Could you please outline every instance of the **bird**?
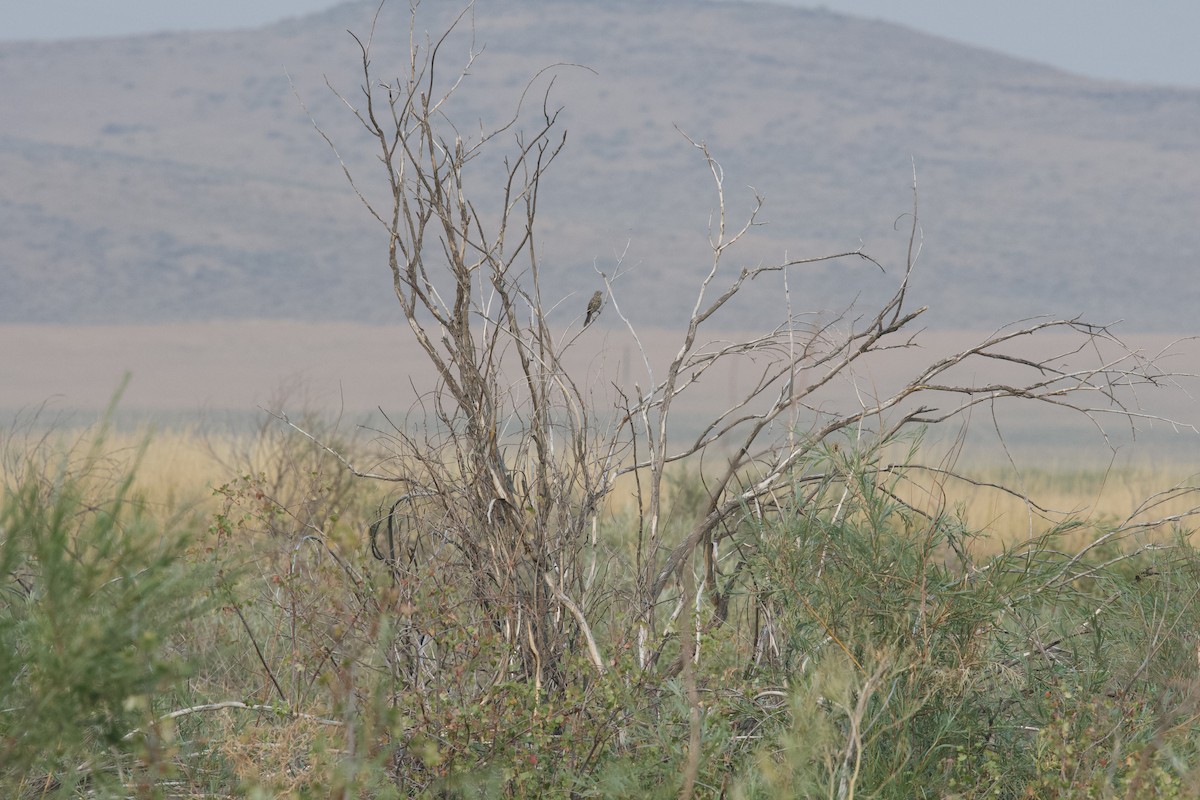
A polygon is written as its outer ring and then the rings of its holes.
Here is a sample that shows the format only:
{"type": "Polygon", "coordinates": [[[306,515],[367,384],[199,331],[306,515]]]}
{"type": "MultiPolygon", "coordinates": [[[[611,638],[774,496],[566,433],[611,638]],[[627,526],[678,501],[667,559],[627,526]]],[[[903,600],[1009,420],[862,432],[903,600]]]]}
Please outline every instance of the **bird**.
{"type": "Polygon", "coordinates": [[[603,298],[602,292],[598,289],[590,299],[587,306],[584,327],[586,328],[598,315],[601,309],[603,298]]]}

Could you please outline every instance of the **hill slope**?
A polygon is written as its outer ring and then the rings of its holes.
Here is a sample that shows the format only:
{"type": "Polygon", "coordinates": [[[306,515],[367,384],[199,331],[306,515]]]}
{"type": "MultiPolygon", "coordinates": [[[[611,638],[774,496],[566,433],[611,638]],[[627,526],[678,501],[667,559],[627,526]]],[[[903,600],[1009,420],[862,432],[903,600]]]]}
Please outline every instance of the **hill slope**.
{"type": "MultiPolygon", "coordinates": [[[[691,306],[690,289],[707,268],[706,229],[714,194],[702,160],[675,127],[708,144],[725,169],[726,189],[736,213],[750,208],[749,184],[766,197],[765,226],[738,258],[748,261],[852,249],[859,245],[900,267],[907,213],[915,161],[925,242],[916,287],[917,303],[933,306],[931,323],[972,328],[1039,313],[1127,319],[1133,329],[1180,329],[1189,325],[1200,294],[1191,276],[1200,252],[1200,92],[1098,82],[922,35],[894,25],[766,4],[563,0],[479,1],[475,15],[475,41],[485,47],[454,109],[465,130],[504,119],[530,77],[551,63],[587,65],[557,68],[553,94],[570,134],[568,148],[547,179],[540,220],[549,297],[590,292],[624,252],[623,305],[635,318],[677,323],[691,306]]],[[[383,234],[362,209],[293,93],[288,80],[370,191],[378,188],[372,149],[322,77],[352,96],[357,92],[357,49],[344,30],[367,32],[375,2],[353,3],[258,30],[0,46],[0,276],[0,322],[109,323],[244,318],[386,321],[394,318],[383,234]]],[[[847,302],[865,286],[895,281],[848,262],[798,272],[791,285],[814,311],[847,302]]],[[[397,69],[406,54],[407,11],[395,1],[386,8],[375,46],[378,75],[397,69]]],[[[763,286],[723,323],[752,325],[759,301],[779,288],[763,286]]],[[[436,31],[446,16],[441,9],[423,22],[436,31]]],[[[445,68],[457,67],[465,50],[456,49],[445,68]]]]}

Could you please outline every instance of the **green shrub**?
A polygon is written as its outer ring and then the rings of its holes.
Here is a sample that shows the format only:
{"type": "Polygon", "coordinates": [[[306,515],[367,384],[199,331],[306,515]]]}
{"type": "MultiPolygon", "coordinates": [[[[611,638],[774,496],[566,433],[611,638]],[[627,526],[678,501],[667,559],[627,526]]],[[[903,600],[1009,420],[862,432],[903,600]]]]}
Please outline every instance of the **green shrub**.
{"type": "Polygon", "coordinates": [[[744,774],[741,790],[747,797],[828,795],[888,798],[947,797],[997,798],[1185,796],[1178,787],[1195,778],[1198,695],[1195,630],[1200,620],[1194,585],[1200,560],[1188,542],[1180,538],[1147,576],[1140,556],[1105,525],[1092,534],[1106,545],[1071,555],[1058,545],[1064,535],[1082,525],[1072,521],[985,558],[973,558],[960,519],[921,515],[897,499],[905,470],[883,469],[875,456],[839,456],[842,479],[831,483],[794,514],[759,529],[754,545],[754,583],[777,650],[759,664],[759,676],[780,683],[791,701],[765,723],[757,755],[744,774]]]}
{"type": "Polygon", "coordinates": [[[144,767],[157,767],[156,738],[135,731],[152,730],[157,696],[186,674],[187,662],[173,647],[174,628],[204,606],[203,570],[181,561],[189,537],[181,522],[157,523],[144,501],[132,492],[134,470],[117,471],[103,458],[103,433],[77,463],[70,453],[54,457],[44,448],[27,454],[9,475],[0,510],[0,718],[0,786],[54,788],[65,794],[86,783],[94,790],[105,788],[128,755],[141,754],[144,767]]]}

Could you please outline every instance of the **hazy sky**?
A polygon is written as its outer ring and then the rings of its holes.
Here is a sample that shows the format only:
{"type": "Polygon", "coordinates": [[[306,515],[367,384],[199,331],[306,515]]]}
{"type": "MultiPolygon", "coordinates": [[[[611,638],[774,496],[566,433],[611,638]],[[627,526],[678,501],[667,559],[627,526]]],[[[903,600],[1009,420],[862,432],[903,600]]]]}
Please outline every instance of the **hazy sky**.
{"type": "MultiPolygon", "coordinates": [[[[1085,75],[1131,81],[1200,87],[1200,49],[1194,42],[1200,27],[1200,3],[1195,0],[1013,0],[985,3],[962,0],[825,0],[821,5],[832,10],[894,21],[951,39],[1050,64],[1085,75]]],[[[105,0],[0,0],[0,39],[50,39],[154,32],[173,29],[232,28],[256,26],[334,6],[335,0],[105,0]]],[[[778,0],[795,5],[819,5],[801,0],[778,0]]]]}

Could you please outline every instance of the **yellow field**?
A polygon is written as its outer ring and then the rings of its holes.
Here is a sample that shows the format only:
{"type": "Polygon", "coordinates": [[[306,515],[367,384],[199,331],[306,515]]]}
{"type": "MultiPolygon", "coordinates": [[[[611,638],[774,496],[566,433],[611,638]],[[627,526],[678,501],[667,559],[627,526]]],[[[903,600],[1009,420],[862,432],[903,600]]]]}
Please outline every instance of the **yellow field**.
{"type": "MultiPolygon", "coordinates": [[[[987,531],[994,546],[1039,534],[1070,519],[1086,524],[1066,537],[1068,548],[1094,536],[1096,528],[1129,521],[1143,523],[1166,520],[1168,524],[1147,528],[1146,535],[1158,539],[1170,533],[1170,521],[1177,516],[1184,527],[1192,527],[1188,511],[1200,506],[1200,479],[1194,466],[1172,460],[1131,460],[1082,466],[1077,461],[1042,459],[1033,466],[1018,464],[1020,468],[964,458],[947,467],[944,458],[931,452],[918,455],[917,462],[937,466],[932,470],[913,469],[895,486],[899,498],[926,512],[949,512],[962,516],[970,530],[987,531]]],[[[311,442],[276,425],[254,433],[215,433],[194,427],[153,432],[107,434],[102,450],[103,463],[112,467],[99,474],[120,475],[137,461],[135,490],[165,517],[182,513],[217,514],[224,499],[213,491],[245,474],[285,472],[289,465],[304,473],[309,465],[296,463],[300,452],[312,452],[311,442]]],[[[45,462],[80,463],[87,455],[95,430],[65,430],[32,437],[5,432],[0,476],[9,479],[27,451],[40,444],[39,457],[45,462]]],[[[621,482],[610,500],[610,509],[617,514],[629,512],[631,483],[621,482]]],[[[387,494],[388,484],[366,486],[361,496],[375,502],[387,494]]],[[[326,471],[339,469],[332,459],[322,467],[326,471]]],[[[374,512],[374,507],[357,510],[363,517],[374,512]]],[[[297,473],[294,477],[301,484],[308,476],[297,473]]],[[[359,442],[358,453],[371,449],[359,442]]]]}
{"type": "Polygon", "coordinates": [[[1069,520],[1085,523],[1065,537],[1066,550],[1074,549],[1095,537],[1096,530],[1124,523],[1146,524],[1145,536],[1158,540],[1170,534],[1172,518],[1178,517],[1186,528],[1195,523],[1186,515],[1200,504],[1200,479],[1178,463],[1117,465],[1104,469],[1086,469],[1060,462],[1018,471],[994,466],[958,465],[957,470],[977,483],[915,472],[914,483],[905,499],[927,510],[942,507],[960,514],[970,530],[988,531],[994,545],[1035,536],[1069,520]]]}
{"type": "MultiPolygon", "coordinates": [[[[135,490],[157,508],[168,514],[193,508],[204,508],[213,497],[213,489],[232,477],[222,462],[228,460],[234,443],[229,439],[215,441],[194,431],[170,431],[153,434],[108,434],[95,454],[100,460],[99,476],[120,476],[136,464],[135,490]]],[[[92,447],[96,434],[94,430],[53,431],[42,436],[13,436],[4,442],[4,457],[0,467],[6,482],[10,482],[30,453],[53,474],[61,469],[74,470],[92,455],[92,447]]]]}

